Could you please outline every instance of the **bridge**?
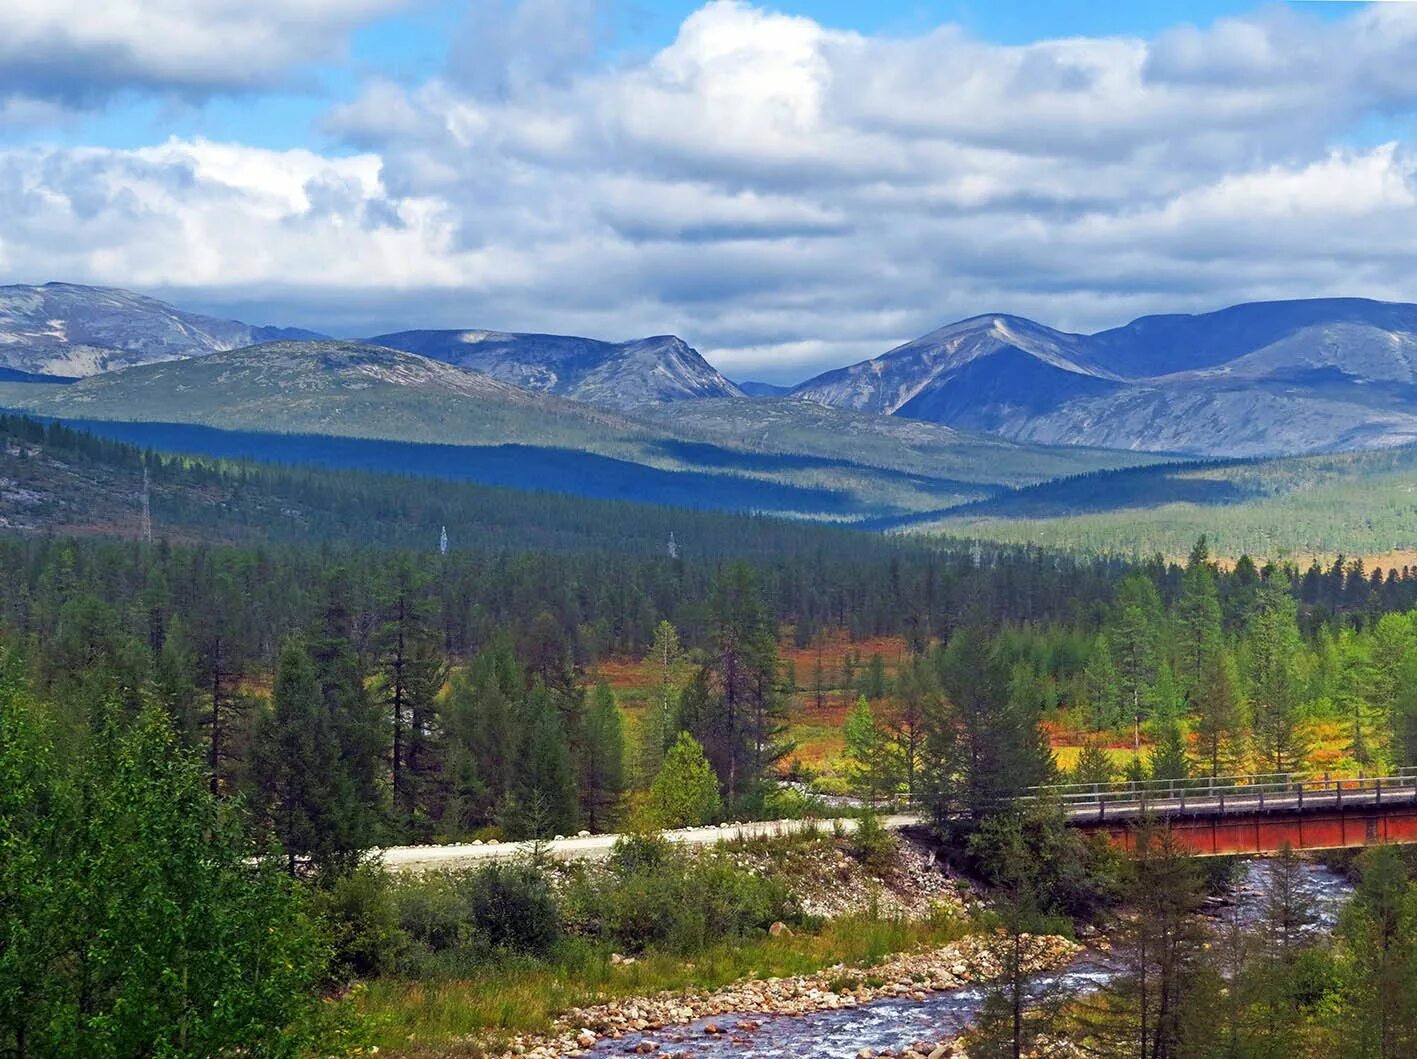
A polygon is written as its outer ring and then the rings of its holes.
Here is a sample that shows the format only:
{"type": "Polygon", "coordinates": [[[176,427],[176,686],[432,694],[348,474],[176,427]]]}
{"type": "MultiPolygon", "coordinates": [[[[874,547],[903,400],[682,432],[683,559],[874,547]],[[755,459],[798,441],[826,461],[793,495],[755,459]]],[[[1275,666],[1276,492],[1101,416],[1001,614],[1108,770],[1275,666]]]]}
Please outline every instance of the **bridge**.
{"type": "MultiPolygon", "coordinates": [[[[1191,850],[1201,856],[1275,853],[1286,844],[1298,851],[1349,848],[1386,843],[1417,843],[1417,769],[1408,769],[1389,777],[1317,778],[1295,774],[1273,774],[1095,784],[1068,784],[1030,789],[1022,801],[1057,806],[1070,825],[1083,832],[1104,834],[1124,849],[1133,850],[1139,827],[1149,821],[1163,823],[1191,850]]],[[[374,851],[387,870],[401,871],[464,867],[536,854],[566,860],[606,858],[621,835],[587,833],[540,842],[511,842],[402,847],[374,851]]],[[[850,833],[858,825],[856,816],[833,819],[782,820],[726,824],[663,832],[665,839],[685,846],[707,846],[729,841],[782,837],[806,833],[850,833]]],[[[908,811],[881,817],[881,825],[894,830],[921,829],[929,825],[926,816],[908,811]]]]}
{"type": "Polygon", "coordinates": [[[1295,850],[1325,850],[1391,843],[1417,843],[1417,769],[1407,769],[1391,776],[1347,778],[1314,777],[1295,774],[1272,774],[1120,783],[1072,784],[1032,789],[1027,800],[1056,804],[1073,827],[1085,832],[1103,834],[1125,849],[1133,849],[1140,825],[1150,820],[1166,826],[1186,847],[1201,856],[1274,853],[1287,844],[1295,850]]]}

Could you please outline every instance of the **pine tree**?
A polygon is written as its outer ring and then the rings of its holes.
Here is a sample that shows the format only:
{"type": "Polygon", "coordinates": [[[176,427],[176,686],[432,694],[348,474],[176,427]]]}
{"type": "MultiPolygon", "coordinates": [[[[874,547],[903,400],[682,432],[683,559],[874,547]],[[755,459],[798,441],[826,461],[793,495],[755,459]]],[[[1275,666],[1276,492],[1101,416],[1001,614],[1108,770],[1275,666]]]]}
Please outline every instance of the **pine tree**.
{"type": "Polygon", "coordinates": [[[1188,991],[1205,948],[1205,933],[1194,919],[1202,898],[1199,875],[1190,855],[1167,829],[1146,828],[1137,835],[1126,909],[1112,934],[1117,976],[1095,997],[1085,1002],[1081,1024],[1091,1044],[1091,1053],[1105,1059],[1181,1059],[1188,991]]]}
{"type": "Polygon", "coordinates": [[[322,700],[309,654],[302,643],[293,639],[285,644],[277,663],[270,713],[264,719],[259,731],[257,772],[261,790],[269,799],[274,831],[287,855],[289,873],[295,874],[299,857],[307,856],[318,869],[343,867],[358,856],[358,848],[342,848],[350,836],[341,818],[346,790],[333,723],[322,700]]]}
{"type": "Polygon", "coordinates": [[[1205,538],[1201,537],[1193,551],[1182,579],[1181,593],[1176,606],[1175,625],[1175,639],[1179,649],[1177,674],[1181,693],[1190,700],[1202,682],[1205,670],[1211,659],[1222,647],[1221,607],[1213,569],[1209,563],[1205,538]]]}
{"type": "Polygon", "coordinates": [[[1123,713],[1120,682],[1113,661],[1112,650],[1109,642],[1105,636],[1099,635],[1093,642],[1083,674],[1084,700],[1090,709],[1093,727],[1098,730],[1114,729],[1123,721],[1123,713]]]}
{"type": "Polygon", "coordinates": [[[1003,659],[989,649],[986,633],[975,625],[958,630],[947,647],[936,655],[946,702],[927,727],[925,766],[922,789],[938,827],[946,831],[957,827],[960,818],[977,823],[1031,787],[1048,784],[1056,778],[1056,765],[1048,741],[1040,726],[1037,704],[1007,693],[1010,683],[1003,659]]]}
{"type": "Polygon", "coordinates": [[[942,695],[934,668],[922,657],[914,656],[901,666],[897,677],[896,708],[889,716],[886,727],[890,737],[896,768],[905,785],[907,798],[913,801],[917,792],[917,782],[925,749],[929,719],[942,709],[942,695]]]}
{"type": "Polygon", "coordinates": [[[1365,852],[1359,861],[1360,875],[1356,892],[1339,927],[1350,965],[1344,996],[1345,1043],[1354,1054],[1377,1059],[1404,1059],[1417,1053],[1417,896],[1399,852],[1394,846],[1380,846],[1365,852]]]}
{"type": "Polygon", "coordinates": [[[737,563],[725,567],[716,577],[710,595],[712,653],[705,671],[711,691],[708,712],[693,718],[691,731],[698,737],[721,780],[730,813],[749,792],[754,792],[769,768],[791,751],[791,744],[785,740],[785,710],[777,674],[777,635],[762,599],[754,572],[747,564],[737,563]]]}
{"type": "Polygon", "coordinates": [[[366,688],[363,669],[354,646],[355,619],[349,605],[350,585],[347,571],[335,567],[325,581],[323,609],[318,622],[305,638],[325,716],[329,718],[344,776],[342,826],[347,829],[340,845],[367,848],[381,843],[385,837],[387,800],[386,773],[382,764],[386,746],[385,731],[377,704],[373,702],[366,688]]]}
{"type": "Polygon", "coordinates": [[[390,575],[383,602],[383,622],[376,634],[388,721],[390,728],[390,771],[394,808],[405,831],[426,838],[429,827],[423,810],[437,779],[436,730],[436,698],[446,677],[446,668],[428,614],[425,577],[415,571],[407,558],[402,556],[390,575]]]}
{"type": "Polygon", "coordinates": [[[1150,756],[1149,766],[1151,778],[1158,780],[1183,780],[1189,777],[1189,760],[1187,755],[1185,738],[1179,722],[1172,720],[1163,723],[1157,742],[1150,756]]]}
{"type": "Polygon", "coordinates": [[[1150,689],[1156,680],[1161,659],[1160,648],[1161,603],[1153,582],[1141,573],[1126,576],[1119,584],[1116,593],[1116,614],[1111,626],[1110,644],[1122,702],[1129,718],[1138,726],[1145,719],[1150,689]]]}
{"type": "Polygon", "coordinates": [[[1202,770],[1212,777],[1221,775],[1242,764],[1245,758],[1243,714],[1236,688],[1238,682],[1232,657],[1226,651],[1217,651],[1206,660],[1193,696],[1197,742],[1197,754],[1202,770]]]}
{"type": "Polygon", "coordinates": [[[1088,740],[1082,747],[1069,779],[1071,783],[1088,784],[1107,784],[1113,781],[1116,771],[1109,755],[1104,747],[1096,740],[1088,740]]]}
{"type": "Polygon", "coordinates": [[[677,701],[682,681],[683,657],[684,653],[677,631],[672,623],[663,619],[656,627],[653,643],[645,658],[646,664],[653,666],[657,679],[654,710],[648,711],[642,723],[642,735],[639,759],[639,773],[648,780],[656,774],[666,751],[675,738],[677,701]]]}
{"type": "Polygon", "coordinates": [[[616,817],[620,800],[625,790],[624,743],[621,714],[609,685],[601,680],[592,694],[586,720],[586,733],[582,766],[583,774],[583,793],[582,798],[588,827],[594,831],[608,830],[616,817]]]}

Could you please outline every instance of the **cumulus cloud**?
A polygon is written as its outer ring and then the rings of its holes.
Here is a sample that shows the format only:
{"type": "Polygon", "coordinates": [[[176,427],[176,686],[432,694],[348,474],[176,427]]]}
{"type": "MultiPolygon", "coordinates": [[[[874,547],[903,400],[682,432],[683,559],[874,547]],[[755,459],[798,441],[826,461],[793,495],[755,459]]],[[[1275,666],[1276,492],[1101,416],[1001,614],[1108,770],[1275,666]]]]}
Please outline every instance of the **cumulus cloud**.
{"type": "Polygon", "coordinates": [[[0,6],[0,98],[57,104],[72,108],[97,104],[122,91],[148,91],[200,98],[216,93],[270,87],[301,66],[336,54],[349,30],[372,17],[406,5],[406,0],[63,0],[8,0],[0,6]]]}
{"type": "Polygon", "coordinates": [[[1394,4],[1324,23],[1283,10],[1140,38],[1070,39],[1000,47],[948,26],[910,38],[857,35],[730,0],[714,1],[686,18],[675,40],[652,56],[596,68],[588,62],[599,9],[589,0],[527,0],[468,26],[443,72],[416,86],[376,80],[329,115],[328,129],[358,153],[345,158],[180,141],[142,151],[27,150],[0,155],[0,201],[25,203],[0,218],[0,263],[8,272],[93,280],[262,301],[268,319],[359,333],[405,326],[464,326],[571,331],[613,337],[677,330],[733,374],[787,378],[875,353],[957,316],[1003,309],[1079,330],[1112,325],[1144,312],[1207,309],[1251,298],[1356,294],[1417,301],[1417,156],[1403,138],[1372,145],[1352,133],[1370,119],[1401,122],[1417,101],[1417,76],[1407,58],[1417,44],[1417,10],[1394,4]],[[538,48],[549,25],[562,50],[538,48]]]}

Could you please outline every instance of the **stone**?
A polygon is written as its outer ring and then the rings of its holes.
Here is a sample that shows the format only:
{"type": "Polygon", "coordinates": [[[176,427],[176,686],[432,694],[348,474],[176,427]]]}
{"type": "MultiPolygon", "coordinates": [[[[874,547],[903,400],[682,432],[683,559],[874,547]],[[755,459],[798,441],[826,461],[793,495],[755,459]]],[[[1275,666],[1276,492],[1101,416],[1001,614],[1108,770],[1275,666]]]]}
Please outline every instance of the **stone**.
{"type": "Polygon", "coordinates": [[[774,921],[770,926],[768,932],[771,937],[792,936],[792,931],[786,924],[781,921],[774,921]]]}

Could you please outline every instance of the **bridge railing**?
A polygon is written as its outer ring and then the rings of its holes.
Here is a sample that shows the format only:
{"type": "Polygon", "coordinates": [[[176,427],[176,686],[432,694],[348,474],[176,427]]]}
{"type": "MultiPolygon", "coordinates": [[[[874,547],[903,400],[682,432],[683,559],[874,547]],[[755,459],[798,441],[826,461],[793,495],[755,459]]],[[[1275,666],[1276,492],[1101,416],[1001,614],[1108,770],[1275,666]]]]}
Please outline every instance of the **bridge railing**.
{"type": "Polygon", "coordinates": [[[1335,777],[1296,773],[1276,773],[1115,782],[1077,783],[1030,788],[1021,800],[1055,804],[1073,819],[1094,815],[1105,820],[1109,812],[1121,815],[1143,815],[1149,812],[1247,812],[1267,808],[1343,805],[1344,801],[1381,804],[1385,796],[1390,801],[1417,801],[1417,768],[1406,768],[1384,776],[1335,777]]]}

